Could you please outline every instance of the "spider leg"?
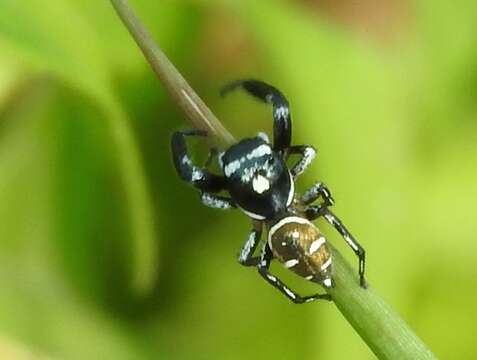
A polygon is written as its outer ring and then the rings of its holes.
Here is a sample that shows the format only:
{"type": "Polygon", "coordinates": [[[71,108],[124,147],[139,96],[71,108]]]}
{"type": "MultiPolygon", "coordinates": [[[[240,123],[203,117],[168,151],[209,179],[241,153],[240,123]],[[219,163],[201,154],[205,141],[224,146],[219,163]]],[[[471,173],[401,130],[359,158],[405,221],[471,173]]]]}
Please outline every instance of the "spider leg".
{"type": "Polygon", "coordinates": [[[274,137],[274,151],[283,151],[289,147],[291,142],[291,119],[288,100],[285,97],[279,90],[272,86],[259,80],[248,79],[246,80],[238,80],[227,85],[221,90],[221,95],[224,96],[229,92],[241,87],[250,94],[262,101],[273,105],[274,127],[273,131],[274,137]]]}
{"type": "Polygon", "coordinates": [[[227,197],[220,196],[207,192],[202,192],[201,195],[201,202],[205,205],[212,208],[221,209],[225,209],[223,210],[229,209],[237,207],[236,206],[232,199],[227,197]]]}
{"type": "Polygon", "coordinates": [[[304,212],[305,212],[305,216],[308,220],[312,221],[322,216],[324,216],[324,212],[326,208],[326,205],[318,204],[320,205],[315,205],[307,207],[304,212]]]}
{"type": "Polygon", "coordinates": [[[320,205],[326,207],[334,205],[334,200],[329,189],[326,186],[326,185],[320,182],[317,182],[309,189],[304,193],[301,199],[304,204],[308,205],[312,203],[321,197],[324,202],[320,205]]]}
{"type": "Polygon", "coordinates": [[[225,185],[225,179],[222,177],[211,173],[204,168],[199,167],[193,164],[188,153],[186,143],[186,136],[207,136],[206,132],[202,130],[186,130],[173,133],[171,141],[171,146],[174,164],[179,176],[184,180],[190,183],[199,190],[206,192],[217,192],[223,189],[225,185]]]}
{"type": "Polygon", "coordinates": [[[250,233],[247,240],[242,247],[238,259],[239,263],[245,266],[257,266],[260,260],[260,256],[253,257],[253,254],[260,240],[262,232],[262,223],[257,221],[254,222],[254,227],[250,233]]]}
{"type": "Polygon", "coordinates": [[[293,177],[295,178],[303,173],[309,166],[314,159],[316,155],[316,150],[314,147],[307,145],[302,145],[300,146],[292,146],[287,149],[287,156],[291,154],[298,154],[302,155],[301,159],[294,165],[290,171],[293,177]]]}
{"type": "Polygon", "coordinates": [[[268,245],[269,244],[265,244],[260,257],[260,261],[258,265],[258,271],[261,276],[270,284],[276,288],[280,291],[294,303],[299,304],[306,303],[321,299],[331,301],[331,296],[327,294],[316,294],[308,296],[301,296],[292,290],[279,279],[275,276],[270,273],[269,269],[272,258],[273,260],[273,255],[268,245]]]}
{"type": "Polygon", "coordinates": [[[365,259],[366,255],[364,249],[347,229],[338,217],[331,212],[326,206],[322,206],[310,206],[305,212],[306,216],[309,220],[313,220],[321,216],[323,216],[340,234],[348,245],[353,251],[359,260],[359,267],[358,271],[360,279],[360,285],[362,288],[366,288],[365,271],[365,259]]]}

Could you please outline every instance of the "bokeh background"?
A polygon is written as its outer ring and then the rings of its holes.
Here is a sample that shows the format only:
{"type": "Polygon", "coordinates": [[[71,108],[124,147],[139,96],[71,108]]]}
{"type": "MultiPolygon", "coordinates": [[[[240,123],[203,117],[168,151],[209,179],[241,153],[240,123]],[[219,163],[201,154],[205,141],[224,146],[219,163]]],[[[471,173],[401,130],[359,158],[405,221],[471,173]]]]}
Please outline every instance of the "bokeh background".
{"type": "MultiPolygon", "coordinates": [[[[251,226],[240,212],[222,212],[202,207],[195,191],[177,179],[170,160],[169,137],[174,130],[190,126],[166,94],[106,0],[0,0],[0,359],[371,359],[375,357],[332,304],[293,305],[256,275],[256,271],[239,266],[235,257],[251,226]]],[[[319,178],[330,186],[336,200],[335,210],[368,251],[368,277],[373,286],[402,316],[441,359],[476,359],[475,333],[477,293],[477,228],[476,224],[477,170],[477,9],[476,0],[391,0],[335,1],[327,0],[251,1],[163,1],[131,0],[131,5],[178,68],[229,129],[239,138],[271,129],[270,109],[238,93],[222,101],[217,91],[225,82],[242,77],[256,77],[273,83],[287,95],[292,105],[295,144],[310,143],[318,147],[319,157],[297,186],[301,191],[319,178]]],[[[275,265],[273,269],[303,294],[314,288],[275,265]]],[[[356,260],[330,228],[320,222],[330,238],[354,264],[356,260]]],[[[194,143],[197,161],[203,161],[205,145],[194,143]]]]}

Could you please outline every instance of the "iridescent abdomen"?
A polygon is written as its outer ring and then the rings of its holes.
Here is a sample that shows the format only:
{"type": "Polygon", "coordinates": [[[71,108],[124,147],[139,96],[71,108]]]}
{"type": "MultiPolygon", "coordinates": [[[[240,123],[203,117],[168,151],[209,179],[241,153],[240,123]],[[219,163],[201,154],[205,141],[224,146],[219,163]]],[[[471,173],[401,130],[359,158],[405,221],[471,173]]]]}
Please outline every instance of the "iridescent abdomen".
{"type": "Polygon", "coordinates": [[[304,218],[296,216],[290,216],[282,219],[277,222],[270,227],[268,237],[268,243],[273,252],[275,258],[292,271],[308,280],[321,283],[325,287],[332,287],[332,258],[326,240],[314,224],[304,218]]]}

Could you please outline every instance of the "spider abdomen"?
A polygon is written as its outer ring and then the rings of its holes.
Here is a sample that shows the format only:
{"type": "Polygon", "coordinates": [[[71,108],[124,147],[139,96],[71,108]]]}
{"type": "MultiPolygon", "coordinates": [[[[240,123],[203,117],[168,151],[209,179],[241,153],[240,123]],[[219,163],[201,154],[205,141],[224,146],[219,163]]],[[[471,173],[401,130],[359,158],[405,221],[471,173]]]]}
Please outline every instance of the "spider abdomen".
{"type": "Polygon", "coordinates": [[[327,288],[332,286],[331,272],[332,266],[332,258],[325,238],[316,227],[311,222],[304,218],[296,216],[288,216],[278,221],[270,227],[268,237],[268,243],[275,257],[286,267],[305,279],[320,283],[327,288]]]}

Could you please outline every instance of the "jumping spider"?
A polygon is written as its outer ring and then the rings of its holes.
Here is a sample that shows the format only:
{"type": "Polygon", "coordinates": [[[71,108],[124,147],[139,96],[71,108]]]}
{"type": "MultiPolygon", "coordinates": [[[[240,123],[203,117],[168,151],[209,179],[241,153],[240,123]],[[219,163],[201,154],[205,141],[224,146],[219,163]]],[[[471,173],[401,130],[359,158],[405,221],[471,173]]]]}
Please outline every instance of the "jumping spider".
{"type": "Polygon", "coordinates": [[[295,180],[310,165],[317,152],[311,145],[291,145],[291,120],[288,102],[282,93],[273,86],[257,80],[241,80],[229,84],[222,91],[222,95],[240,87],[258,99],[273,106],[273,143],[270,142],[266,134],[260,132],[255,138],[244,138],[223,152],[212,151],[209,160],[217,155],[222,174],[218,175],[211,173],[207,168],[194,165],[187,151],[186,136],[206,136],[206,132],[201,130],[186,130],[173,133],[171,144],[174,164],[179,176],[199,190],[202,202],[209,207],[224,209],[238,208],[253,220],[253,228],[241,250],[238,260],[242,265],[257,267],[260,275],[295,303],[303,303],[321,299],[331,300],[329,294],[316,294],[309,296],[300,296],[268,271],[273,257],[286,267],[307,280],[318,283],[327,289],[334,286],[332,274],[332,258],[325,238],[312,221],[322,216],[337,230],[359,258],[359,274],[361,287],[365,288],[365,251],[349,232],[340,220],[328,209],[334,202],[329,189],[319,181],[301,196],[295,192],[295,180]],[[259,256],[253,256],[260,239],[264,227],[268,236],[259,256]],[[301,155],[300,159],[290,168],[286,164],[287,159],[294,154],[301,155]],[[216,195],[222,191],[228,192],[228,197],[216,195]],[[312,205],[318,199],[322,200],[318,205],[312,205]]]}

